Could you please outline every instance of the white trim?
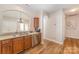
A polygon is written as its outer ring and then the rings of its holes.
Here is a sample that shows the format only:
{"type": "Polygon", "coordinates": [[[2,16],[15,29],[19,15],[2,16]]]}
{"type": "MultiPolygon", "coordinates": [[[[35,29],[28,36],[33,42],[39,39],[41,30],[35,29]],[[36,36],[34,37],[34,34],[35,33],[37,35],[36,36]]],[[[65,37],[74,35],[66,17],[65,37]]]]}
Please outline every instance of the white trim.
{"type": "Polygon", "coordinates": [[[59,44],[63,44],[63,42],[59,42],[59,41],[47,38],[44,39],[55,42],[59,44]]]}
{"type": "Polygon", "coordinates": [[[68,38],[79,39],[79,37],[76,37],[68,36],[64,38],[68,38]]]}

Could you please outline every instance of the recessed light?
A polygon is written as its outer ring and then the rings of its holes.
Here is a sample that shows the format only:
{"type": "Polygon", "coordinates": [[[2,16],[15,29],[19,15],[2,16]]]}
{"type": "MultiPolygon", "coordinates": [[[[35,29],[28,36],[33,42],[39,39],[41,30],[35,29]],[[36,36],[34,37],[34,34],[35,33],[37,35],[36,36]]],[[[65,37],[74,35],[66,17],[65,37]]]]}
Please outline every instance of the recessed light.
{"type": "Polygon", "coordinates": [[[70,12],[74,12],[78,10],[78,8],[73,8],[75,9],[71,9],[70,12]]]}

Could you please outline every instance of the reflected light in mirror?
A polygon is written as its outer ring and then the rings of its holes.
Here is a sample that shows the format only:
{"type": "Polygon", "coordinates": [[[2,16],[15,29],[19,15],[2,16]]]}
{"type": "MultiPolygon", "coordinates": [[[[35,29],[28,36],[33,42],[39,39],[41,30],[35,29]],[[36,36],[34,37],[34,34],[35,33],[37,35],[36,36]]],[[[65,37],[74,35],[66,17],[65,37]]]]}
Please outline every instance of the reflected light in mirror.
{"type": "Polygon", "coordinates": [[[29,31],[28,24],[25,24],[25,31],[29,31]]]}
{"type": "Polygon", "coordinates": [[[24,23],[20,23],[20,31],[24,31],[24,23]]]}

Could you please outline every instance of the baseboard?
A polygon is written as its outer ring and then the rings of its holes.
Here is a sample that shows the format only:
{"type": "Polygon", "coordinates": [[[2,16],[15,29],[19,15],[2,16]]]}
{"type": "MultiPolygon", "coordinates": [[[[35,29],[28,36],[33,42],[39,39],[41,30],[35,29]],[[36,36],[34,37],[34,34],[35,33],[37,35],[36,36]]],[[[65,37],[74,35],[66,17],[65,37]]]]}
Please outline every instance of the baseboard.
{"type": "Polygon", "coordinates": [[[79,38],[67,37],[64,38],[67,39],[77,39],[78,41],[79,38]]]}
{"type": "Polygon", "coordinates": [[[62,45],[64,43],[62,42],[56,41],[56,40],[45,38],[46,40],[53,41],[54,42],[62,45]]]}

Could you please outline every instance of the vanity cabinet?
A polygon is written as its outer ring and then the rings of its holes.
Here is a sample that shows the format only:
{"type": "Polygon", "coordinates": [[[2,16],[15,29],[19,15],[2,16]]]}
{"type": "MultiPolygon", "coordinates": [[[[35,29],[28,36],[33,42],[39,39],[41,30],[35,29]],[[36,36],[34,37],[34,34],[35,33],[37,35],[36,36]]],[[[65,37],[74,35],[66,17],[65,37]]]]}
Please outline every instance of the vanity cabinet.
{"type": "Polygon", "coordinates": [[[32,46],[32,36],[31,35],[29,36],[25,36],[24,44],[24,48],[27,49],[31,48],[32,46]]]}
{"type": "Polygon", "coordinates": [[[1,40],[0,42],[0,55],[1,53],[1,40]]]}
{"type": "Polygon", "coordinates": [[[13,40],[13,53],[18,53],[24,50],[24,38],[23,37],[19,37],[14,39],[13,40]]]}
{"type": "MultiPolygon", "coordinates": [[[[34,34],[30,35],[24,36],[13,38],[2,40],[0,42],[0,54],[16,54],[22,52],[20,51],[24,51],[24,49],[27,49],[32,48],[33,44],[32,40],[33,42],[33,36],[34,34]]],[[[38,41],[36,45],[39,44],[40,44],[41,40],[41,34],[39,33],[35,35],[36,37],[34,38],[38,41]]]]}
{"type": "Polygon", "coordinates": [[[2,43],[2,54],[12,54],[12,40],[10,39],[6,39],[8,40],[3,40],[2,43]]]}

